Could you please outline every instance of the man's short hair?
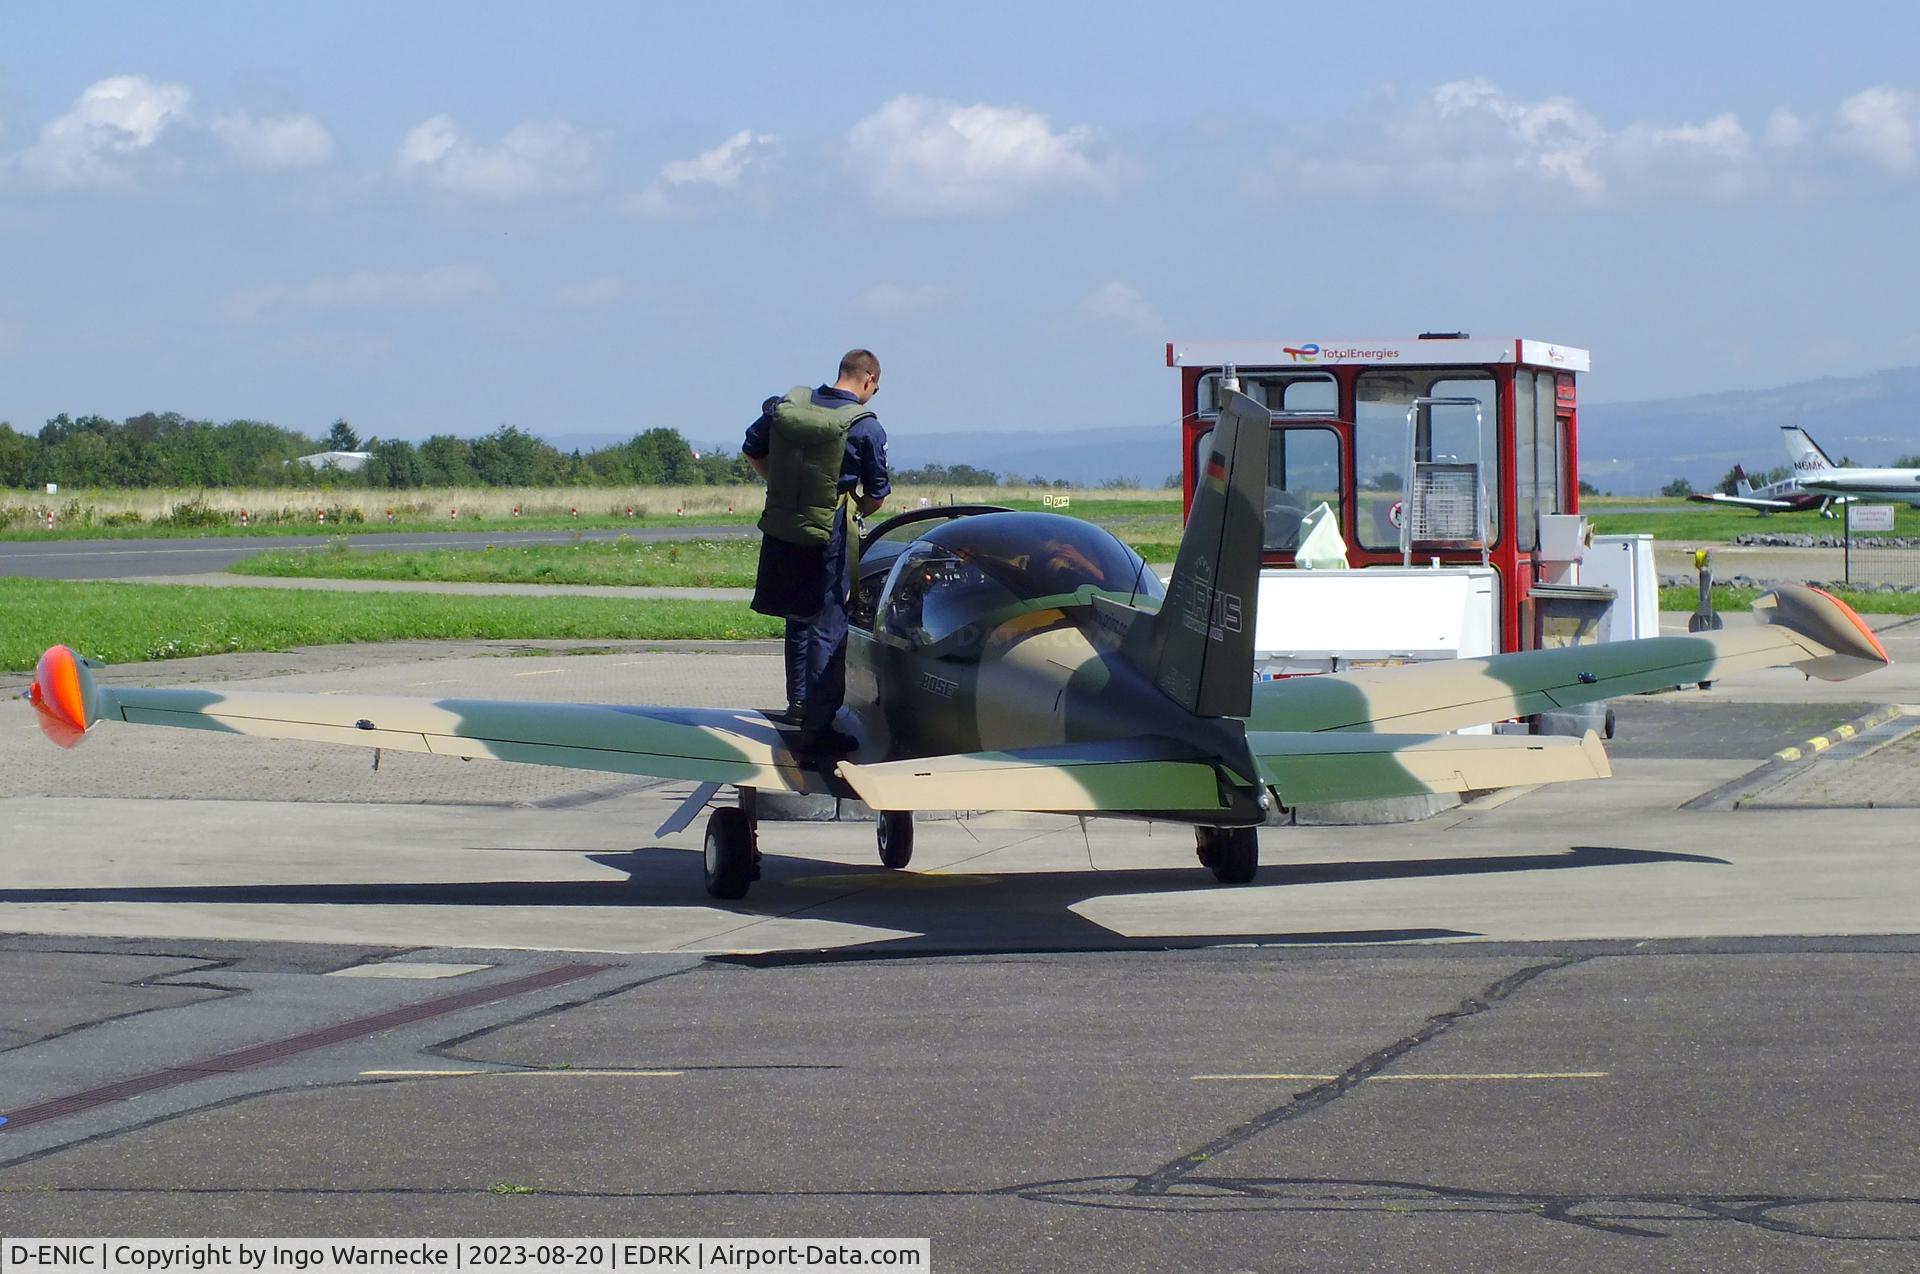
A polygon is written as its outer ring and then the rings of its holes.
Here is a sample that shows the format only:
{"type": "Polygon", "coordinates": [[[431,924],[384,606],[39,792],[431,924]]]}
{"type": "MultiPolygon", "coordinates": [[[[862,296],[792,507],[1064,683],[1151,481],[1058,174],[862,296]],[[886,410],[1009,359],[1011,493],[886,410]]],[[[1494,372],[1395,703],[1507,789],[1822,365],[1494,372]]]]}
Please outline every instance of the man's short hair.
{"type": "Polygon", "coordinates": [[[840,361],[838,375],[840,379],[855,379],[868,375],[879,376],[880,367],[876,356],[869,350],[856,348],[847,352],[840,361]]]}

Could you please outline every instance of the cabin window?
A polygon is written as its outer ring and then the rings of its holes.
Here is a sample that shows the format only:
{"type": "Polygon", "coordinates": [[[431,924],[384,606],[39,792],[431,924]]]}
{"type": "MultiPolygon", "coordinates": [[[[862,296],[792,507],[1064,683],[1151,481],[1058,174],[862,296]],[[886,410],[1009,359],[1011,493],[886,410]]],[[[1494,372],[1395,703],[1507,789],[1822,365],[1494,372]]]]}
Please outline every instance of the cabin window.
{"type": "Polygon", "coordinates": [[[1355,430],[1355,466],[1362,491],[1356,529],[1365,548],[1397,551],[1400,533],[1392,518],[1393,506],[1403,498],[1408,441],[1408,408],[1416,397],[1464,397],[1479,401],[1482,437],[1475,436],[1476,415],[1474,406],[1432,406],[1420,409],[1416,423],[1415,456],[1420,461],[1452,460],[1472,464],[1478,454],[1484,464],[1483,485],[1489,504],[1487,521],[1490,541],[1498,541],[1500,476],[1497,422],[1497,390],[1491,373],[1448,368],[1385,368],[1364,370],[1356,379],[1355,430]]]}
{"type": "Polygon", "coordinates": [[[1274,428],[1269,455],[1269,471],[1265,494],[1263,549],[1270,551],[1292,552],[1300,546],[1303,519],[1319,504],[1325,502],[1334,510],[1338,525],[1344,525],[1341,474],[1340,435],[1329,428],[1274,428]]]}
{"type": "MultiPolygon", "coordinates": [[[[1288,414],[1334,415],[1338,412],[1338,388],[1334,378],[1326,372],[1250,373],[1242,372],[1238,374],[1242,392],[1268,408],[1270,412],[1288,414]]],[[[1219,409],[1221,372],[1210,372],[1200,377],[1196,394],[1196,415],[1202,417],[1217,416],[1219,409]]]]}

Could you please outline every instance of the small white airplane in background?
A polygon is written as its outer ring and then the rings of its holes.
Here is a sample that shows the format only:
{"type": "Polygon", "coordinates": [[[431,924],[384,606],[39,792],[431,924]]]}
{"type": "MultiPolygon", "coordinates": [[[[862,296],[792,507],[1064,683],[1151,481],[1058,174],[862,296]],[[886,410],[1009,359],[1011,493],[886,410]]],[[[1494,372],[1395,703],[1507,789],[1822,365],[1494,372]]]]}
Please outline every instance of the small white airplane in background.
{"type": "Polygon", "coordinates": [[[1782,432],[1796,473],[1794,479],[1802,489],[1830,499],[1862,499],[1893,500],[1920,507],[1920,468],[1886,468],[1838,467],[1802,427],[1785,426],[1782,432]]]}
{"type": "Polygon", "coordinates": [[[1756,487],[1751,483],[1742,467],[1735,465],[1735,492],[1730,494],[1717,491],[1692,493],[1688,498],[1693,501],[1734,506],[1753,509],[1764,515],[1775,512],[1798,511],[1819,508],[1824,517],[1835,517],[1831,507],[1835,497],[1805,490],[1797,475],[1756,487]]]}

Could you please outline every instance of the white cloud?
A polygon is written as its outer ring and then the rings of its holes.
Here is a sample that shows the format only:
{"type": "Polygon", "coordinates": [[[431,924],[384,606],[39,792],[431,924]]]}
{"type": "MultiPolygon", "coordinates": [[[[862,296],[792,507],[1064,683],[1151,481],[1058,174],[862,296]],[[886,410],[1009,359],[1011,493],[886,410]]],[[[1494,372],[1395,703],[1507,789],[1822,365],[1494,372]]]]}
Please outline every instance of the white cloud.
{"type": "Polygon", "coordinates": [[[1808,124],[1799,115],[1787,108],[1777,108],[1769,117],[1765,136],[1769,145],[1778,148],[1788,148],[1800,146],[1808,137],[1810,130],[1808,124]]]}
{"type": "Polygon", "coordinates": [[[1163,315],[1134,287],[1119,281],[1109,281],[1082,298],[1076,311],[1084,323],[1116,326],[1136,335],[1165,337],[1170,327],[1163,315]]]}
{"type": "Polygon", "coordinates": [[[562,306],[575,309],[593,309],[613,304],[625,298],[631,290],[625,281],[615,276],[602,276],[565,285],[557,291],[555,299],[562,306]]]}
{"type": "Polygon", "coordinates": [[[396,156],[396,168],[402,175],[456,194],[499,199],[579,191],[595,184],[599,146],[592,137],[566,121],[528,121],[513,127],[494,146],[483,145],[464,131],[449,115],[438,115],[422,122],[407,133],[396,156]]]}
{"type": "Polygon", "coordinates": [[[1420,121],[1440,134],[1451,133],[1469,148],[1478,142],[1499,141],[1517,169],[1534,171],[1552,181],[1563,182],[1584,195],[1598,194],[1605,182],[1593,168],[1593,154],[1605,133],[1594,116],[1569,97],[1557,96],[1530,103],[1511,98],[1484,77],[1442,84],[1431,97],[1434,122],[1420,121]]]}
{"type": "Polygon", "coordinates": [[[208,126],[232,161],[242,167],[264,170],[288,169],[323,164],[333,156],[334,144],[331,134],[315,117],[305,114],[263,117],[240,112],[215,116],[208,126]]]}
{"type": "Polygon", "coordinates": [[[1698,122],[1633,122],[1611,129],[1578,100],[1561,94],[1531,101],[1513,96],[1485,77],[1447,82],[1408,103],[1385,91],[1346,118],[1305,128],[1273,157],[1285,187],[1434,203],[1455,208],[1486,209],[1523,196],[1597,204],[1659,197],[1730,198],[1747,192],[1764,178],[1751,138],[1736,115],[1724,112],[1698,122]]]}
{"type": "Polygon", "coordinates": [[[925,314],[939,309],[947,299],[947,288],[937,284],[908,284],[882,282],[868,286],[853,298],[852,307],[857,312],[877,319],[898,320],[925,314]]]}
{"type": "Polygon", "coordinates": [[[1920,170],[1920,94],[1888,87],[1872,87],[1839,104],[1835,141],[1840,148],[1867,159],[1892,175],[1909,176],[1920,170]]]}
{"type": "Polygon", "coordinates": [[[662,167],[660,177],[667,185],[704,184],[725,188],[736,185],[744,169],[757,157],[777,141],[773,136],[741,130],[716,146],[691,159],[671,161],[662,167]]]}
{"type": "Polygon", "coordinates": [[[134,182],[143,156],[150,158],[165,134],[187,118],[191,94],[184,85],[157,83],[137,74],[103,79],[86,88],[68,111],[47,123],[36,142],[16,157],[13,164],[30,183],[52,189],[128,186],[134,182]]]}
{"type": "Polygon", "coordinates": [[[288,310],[318,311],[357,308],[409,310],[439,309],[472,302],[492,294],[497,289],[494,280],[481,268],[471,265],[448,265],[417,273],[362,271],[340,276],[324,276],[300,285],[276,284],[234,292],[224,299],[221,308],[227,317],[237,322],[257,322],[288,310]]]}
{"type": "Polygon", "coordinates": [[[967,105],[903,94],[892,99],[853,126],[846,143],[851,169],[866,180],[874,200],[890,211],[921,214],[998,212],[1008,210],[1040,192],[1068,188],[1106,189],[1112,181],[1112,165],[1094,156],[1095,134],[1083,125],[1055,131],[1046,115],[1021,108],[983,104],[967,105]]]}
{"type": "Polygon", "coordinates": [[[50,190],[135,188],[145,179],[231,168],[272,170],[309,166],[327,161],[333,154],[333,138],[323,125],[308,113],[261,117],[244,111],[224,113],[203,121],[193,116],[191,91],[185,85],[157,82],[139,74],[105,78],[85,88],[70,109],[47,123],[32,146],[0,162],[0,178],[11,177],[25,185],[50,190]]]}

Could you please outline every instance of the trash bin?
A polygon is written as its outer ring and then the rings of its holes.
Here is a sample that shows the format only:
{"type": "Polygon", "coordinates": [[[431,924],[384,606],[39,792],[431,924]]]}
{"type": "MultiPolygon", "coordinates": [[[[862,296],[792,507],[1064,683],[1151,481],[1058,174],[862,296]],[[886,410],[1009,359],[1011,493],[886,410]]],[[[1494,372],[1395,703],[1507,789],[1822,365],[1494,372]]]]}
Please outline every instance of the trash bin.
{"type": "MultiPolygon", "coordinates": [[[[1607,586],[1544,584],[1533,586],[1528,596],[1533,618],[1533,633],[1535,649],[1551,649],[1600,643],[1606,639],[1617,597],[1616,590],[1607,586]]],[[[1613,735],[1612,714],[1605,701],[1535,714],[1529,721],[1531,733],[1538,735],[1565,735],[1580,737],[1591,729],[1610,739],[1613,735]]]]}

